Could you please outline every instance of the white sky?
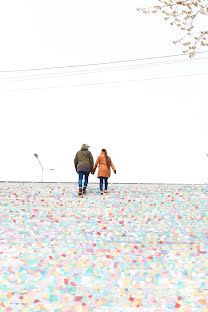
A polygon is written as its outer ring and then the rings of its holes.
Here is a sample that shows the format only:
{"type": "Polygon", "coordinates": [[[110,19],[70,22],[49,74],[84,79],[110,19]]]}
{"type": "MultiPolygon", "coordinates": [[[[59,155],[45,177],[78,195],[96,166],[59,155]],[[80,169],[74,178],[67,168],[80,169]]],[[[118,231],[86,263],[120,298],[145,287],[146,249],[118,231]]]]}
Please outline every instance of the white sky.
{"type": "MultiPolygon", "coordinates": [[[[45,171],[44,181],[78,181],[73,162],[75,154],[84,142],[89,144],[95,160],[103,147],[107,149],[117,170],[117,175],[112,174],[109,182],[196,183],[208,182],[208,159],[205,154],[208,150],[207,95],[208,65],[208,53],[202,53],[192,60],[185,56],[180,57],[95,66],[39,71],[0,73],[0,121],[1,145],[0,180],[40,181],[41,175],[40,167],[33,154],[37,153],[45,168],[56,168],[53,172],[45,171]]],[[[44,1],[12,1],[0,2],[0,71],[106,62],[170,55],[182,53],[182,47],[173,45],[172,40],[178,39],[177,30],[173,28],[158,15],[143,15],[136,12],[136,7],[151,6],[155,1],[104,0],[44,1]]],[[[90,177],[90,182],[97,181],[96,175],[90,177]]]]}

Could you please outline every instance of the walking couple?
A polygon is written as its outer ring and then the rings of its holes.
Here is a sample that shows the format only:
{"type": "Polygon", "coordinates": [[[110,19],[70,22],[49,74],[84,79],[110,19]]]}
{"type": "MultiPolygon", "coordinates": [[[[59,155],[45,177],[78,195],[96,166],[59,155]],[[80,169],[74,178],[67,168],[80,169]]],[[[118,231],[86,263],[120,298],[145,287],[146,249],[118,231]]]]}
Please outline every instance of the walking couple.
{"type": "Polygon", "coordinates": [[[100,194],[103,195],[103,183],[105,183],[105,187],[104,192],[107,193],[108,185],[108,178],[110,177],[111,173],[110,167],[112,168],[115,174],[116,174],[116,170],[112,162],[110,157],[107,154],[107,153],[106,149],[102,149],[100,154],[97,158],[96,162],[94,167],[94,162],[93,158],[92,153],[88,150],[89,146],[85,144],[83,144],[80,151],[77,152],[74,160],[74,164],[79,177],[78,183],[79,189],[79,195],[86,194],[86,191],[88,183],[88,178],[90,173],[94,174],[98,165],[99,165],[98,176],[100,180],[100,194]],[[84,187],[82,188],[83,181],[83,177],[85,177],[84,183],[84,187]]]}

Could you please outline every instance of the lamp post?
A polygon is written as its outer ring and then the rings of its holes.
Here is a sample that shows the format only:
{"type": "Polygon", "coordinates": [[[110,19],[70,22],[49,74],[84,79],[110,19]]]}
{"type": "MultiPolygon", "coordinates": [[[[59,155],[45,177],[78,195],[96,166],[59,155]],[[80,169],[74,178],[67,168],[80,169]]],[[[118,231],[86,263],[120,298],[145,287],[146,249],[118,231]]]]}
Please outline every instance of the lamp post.
{"type": "Polygon", "coordinates": [[[48,169],[43,167],[39,159],[37,154],[35,153],[34,155],[37,159],[41,167],[42,173],[41,183],[42,181],[43,183],[43,177],[44,169],[47,170],[55,170],[53,169],[48,169]]]}

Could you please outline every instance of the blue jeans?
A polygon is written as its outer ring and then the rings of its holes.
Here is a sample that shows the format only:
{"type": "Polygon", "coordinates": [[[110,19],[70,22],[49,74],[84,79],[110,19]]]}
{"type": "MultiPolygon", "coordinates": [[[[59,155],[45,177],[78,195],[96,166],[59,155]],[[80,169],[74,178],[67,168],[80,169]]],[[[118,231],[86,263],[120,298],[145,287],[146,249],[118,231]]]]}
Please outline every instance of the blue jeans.
{"type": "Polygon", "coordinates": [[[81,171],[79,172],[78,173],[79,177],[79,181],[78,182],[79,188],[83,188],[82,187],[83,176],[85,176],[84,187],[88,188],[87,187],[88,183],[88,179],[89,173],[81,171]]]}
{"type": "Polygon", "coordinates": [[[105,183],[105,190],[107,190],[108,186],[108,178],[104,177],[99,177],[100,181],[100,191],[103,191],[103,180],[105,183]]]}

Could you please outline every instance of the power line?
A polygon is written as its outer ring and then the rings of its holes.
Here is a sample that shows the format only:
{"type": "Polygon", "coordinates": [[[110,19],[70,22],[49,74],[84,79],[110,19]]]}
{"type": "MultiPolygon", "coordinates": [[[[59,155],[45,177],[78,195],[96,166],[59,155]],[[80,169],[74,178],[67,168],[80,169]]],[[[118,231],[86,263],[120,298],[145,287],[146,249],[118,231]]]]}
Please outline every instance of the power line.
{"type": "MultiPolygon", "coordinates": [[[[137,79],[129,79],[131,80],[116,81],[112,81],[93,83],[89,83],[79,84],[60,86],[53,86],[38,88],[34,88],[20,89],[6,90],[11,92],[18,91],[34,91],[51,89],[68,88],[75,87],[92,86],[99,85],[116,84],[134,82],[138,82],[139,80],[137,79]]],[[[141,79],[141,81],[147,81],[163,79],[167,79],[178,78],[196,76],[203,76],[208,75],[208,72],[206,73],[187,74],[183,75],[167,76],[155,77],[151,78],[147,78],[141,79]]],[[[1,90],[3,90],[2,88],[1,90]]]]}
{"type": "MultiPolygon", "coordinates": [[[[159,56],[143,58],[132,59],[116,61],[104,62],[96,63],[92,63],[76,65],[57,66],[48,67],[34,68],[23,69],[7,70],[1,70],[0,73],[7,73],[22,72],[35,71],[50,70],[57,69],[74,68],[81,67],[96,66],[114,64],[125,63],[132,62],[149,60],[176,57],[184,56],[183,52],[182,54],[170,55],[159,56]]],[[[208,53],[208,51],[203,51],[201,52],[196,52],[196,54],[208,53]]]]}
{"type": "Polygon", "coordinates": [[[78,71],[51,73],[34,75],[24,76],[3,77],[2,79],[0,76],[0,82],[2,82],[2,80],[16,80],[21,81],[37,79],[59,78],[61,78],[67,76],[71,76],[76,75],[76,76],[88,74],[92,74],[102,72],[107,72],[125,70],[131,70],[152,66],[164,65],[168,65],[182,63],[190,61],[192,62],[195,61],[207,60],[208,58],[206,57],[204,58],[200,58],[192,60],[177,60],[165,62],[161,62],[142,64],[134,65],[122,66],[114,67],[110,67],[98,69],[86,70],[78,71]]]}
{"type": "Polygon", "coordinates": [[[98,68],[87,70],[82,70],[66,72],[57,72],[47,73],[33,74],[25,76],[16,76],[0,77],[0,83],[4,83],[8,82],[12,80],[15,80],[19,82],[31,80],[47,79],[54,78],[60,78],[72,76],[86,75],[100,73],[104,72],[105,73],[107,72],[127,70],[134,70],[147,67],[164,65],[168,65],[182,63],[190,62],[207,60],[208,58],[208,57],[200,57],[202,58],[186,59],[167,61],[155,62],[139,64],[131,65],[125,65],[119,66],[98,68]]]}

